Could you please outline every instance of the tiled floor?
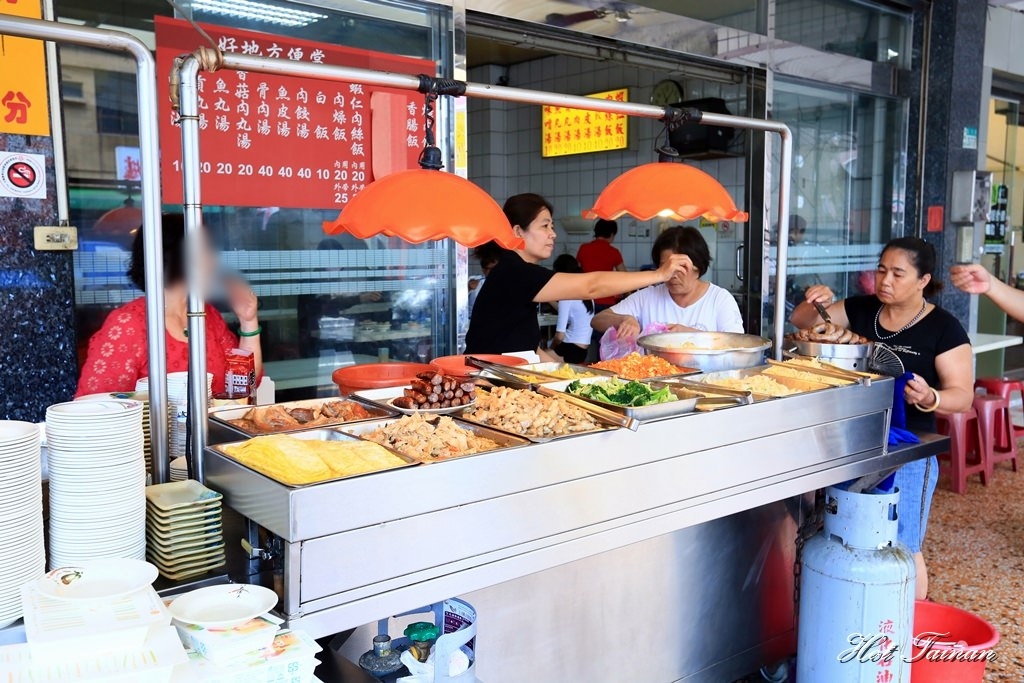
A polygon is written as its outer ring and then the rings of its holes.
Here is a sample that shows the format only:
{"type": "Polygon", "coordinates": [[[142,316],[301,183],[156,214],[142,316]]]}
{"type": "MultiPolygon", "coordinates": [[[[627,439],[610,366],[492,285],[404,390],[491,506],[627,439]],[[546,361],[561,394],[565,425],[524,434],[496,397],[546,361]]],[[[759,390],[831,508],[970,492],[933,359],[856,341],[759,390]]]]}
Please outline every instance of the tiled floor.
{"type": "Polygon", "coordinates": [[[966,495],[956,495],[948,490],[945,467],[933,503],[924,551],[930,574],[930,597],[937,601],[954,605],[978,614],[995,625],[1001,634],[1001,640],[996,649],[997,659],[988,665],[986,681],[1019,683],[1024,680],[1024,470],[1014,474],[1007,463],[1000,463],[988,487],[982,487],[977,476],[971,478],[966,495]]]}

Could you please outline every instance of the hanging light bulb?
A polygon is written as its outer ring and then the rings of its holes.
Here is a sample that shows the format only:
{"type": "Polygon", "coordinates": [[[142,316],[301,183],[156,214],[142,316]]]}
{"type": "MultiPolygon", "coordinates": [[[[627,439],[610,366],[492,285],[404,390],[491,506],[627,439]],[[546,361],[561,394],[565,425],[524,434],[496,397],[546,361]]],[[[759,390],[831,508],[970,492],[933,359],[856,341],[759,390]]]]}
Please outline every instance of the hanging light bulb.
{"type": "Polygon", "coordinates": [[[418,161],[420,168],[392,173],[369,184],[353,198],[334,221],[323,222],[324,231],[329,234],[348,233],[360,239],[382,234],[414,243],[449,238],[467,247],[477,246],[493,240],[507,249],[519,248],[523,242],[514,236],[511,226],[500,206],[482,189],[467,179],[443,171],[442,152],[435,144],[434,127],[434,104],[439,94],[462,95],[465,84],[421,76],[421,91],[426,93],[425,116],[425,144],[418,161]]]}
{"type": "MultiPolygon", "coordinates": [[[[739,210],[726,189],[710,175],[694,167],[682,163],[679,153],[667,143],[656,149],[658,162],[645,164],[622,173],[604,188],[592,208],[583,212],[585,218],[615,220],[627,214],[645,222],[656,217],[682,221],[703,217],[713,222],[727,221],[747,221],[748,214],[739,210]]],[[[689,120],[689,113],[682,110],[675,110],[666,115],[664,133],[667,139],[670,129],[689,120]]]]}

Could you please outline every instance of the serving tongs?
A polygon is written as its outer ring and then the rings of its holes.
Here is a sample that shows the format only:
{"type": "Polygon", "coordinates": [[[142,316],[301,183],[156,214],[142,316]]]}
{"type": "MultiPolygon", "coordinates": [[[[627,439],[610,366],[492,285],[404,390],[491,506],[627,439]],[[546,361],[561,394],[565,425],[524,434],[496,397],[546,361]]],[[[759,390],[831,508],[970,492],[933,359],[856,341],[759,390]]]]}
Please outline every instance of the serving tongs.
{"type": "Polygon", "coordinates": [[[639,420],[613,411],[568,393],[554,390],[549,387],[538,385],[534,390],[539,394],[546,397],[562,399],[586,411],[603,422],[632,431],[637,431],[640,424],[639,420]]]}
{"type": "Polygon", "coordinates": [[[830,315],[824,305],[819,302],[815,301],[813,305],[821,318],[826,324],[831,324],[831,319],[830,315]]]}
{"type": "MultiPolygon", "coordinates": [[[[824,367],[816,368],[804,366],[795,366],[800,370],[824,375],[840,379],[844,379],[856,382],[869,387],[873,379],[880,379],[877,374],[846,369],[817,358],[812,358],[824,367]]],[[[783,356],[790,359],[806,359],[811,358],[797,353],[793,349],[783,350],[783,356]]],[[[769,364],[784,364],[786,363],[769,359],[769,364]]]]}
{"type": "Polygon", "coordinates": [[[698,408],[702,407],[707,408],[736,405],[749,405],[754,403],[754,396],[751,392],[723,387],[709,383],[698,382],[680,378],[658,380],[658,383],[682,388],[702,396],[698,403],[698,408]]]}
{"type": "MultiPolygon", "coordinates": [[[[800,365],[793,365],[785,362],[772,359],[768,359],[767,364],[773,366],[783,367],[811,374],[834,379],[838,379],[860,384],[867,386],[871,386],[871,381],[875,376],[868,373],[862,373],[845,369],[820,360],[817,361],[824,367],[815,367],[800,365]]],[[[793,356],[797,358],[804,358],[801,356],[793,356]]]]}
{"type": "Polygon", "coordinates": [[[508,382],[527,387],[532,387],[542,383],[535,381],[540,378],[547,382],[561,382],[564,378],[532,370],[519,372],[515,366],[492,363],[469,355],[466,359],[466,364],[489,372],[496,377],[508,382]]]}

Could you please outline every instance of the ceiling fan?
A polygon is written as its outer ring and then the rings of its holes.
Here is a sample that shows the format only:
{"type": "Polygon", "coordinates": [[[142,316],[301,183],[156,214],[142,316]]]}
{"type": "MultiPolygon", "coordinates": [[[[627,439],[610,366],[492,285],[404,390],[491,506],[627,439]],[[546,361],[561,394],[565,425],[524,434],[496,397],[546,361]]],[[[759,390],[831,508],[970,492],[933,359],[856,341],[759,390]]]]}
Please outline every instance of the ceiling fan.
{"type": "Polygon", "coordinates": [[[613,19],[617,22],[624,24],[629,22],[638,11],[644,11],[624,2],[607,2],[586,10],[566,14],[562,13],[548,13],[545,18],[545,24],[560,28],[569,28],[578,24],[596,20],[613,19]]]}

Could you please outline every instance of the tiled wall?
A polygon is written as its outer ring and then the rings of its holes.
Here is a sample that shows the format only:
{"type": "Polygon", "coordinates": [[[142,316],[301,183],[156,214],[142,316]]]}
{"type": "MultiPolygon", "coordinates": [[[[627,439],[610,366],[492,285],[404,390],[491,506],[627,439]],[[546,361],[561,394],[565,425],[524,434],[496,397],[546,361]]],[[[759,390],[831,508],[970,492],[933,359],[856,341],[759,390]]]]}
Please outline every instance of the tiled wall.
{"type": "MultiPolygon", "coordinates": [[[[616,176],[633,167],[656,160],[654,140],[662,126],[653,120],[632,119],[629,124],[629,148],[625,150],[550,158],[541,157],[541,110],[537,106],[469,99],[469,175],[500,203],[511,195],[528,191],[542,194],[554,204],[559,237],[554,256],[566,252],[575,254],[580,244],[593,238],[589,228],[583,233],[567,233],[563,218],[580,216],[582,210],[590,207],[602,189],[616,176]]],[[[552,56],[509,67],[483,66],[470,70],[470,81],[494,83],[506,76],[511,86],[574,94],[588,94],[627,86],[631,101],[648,102],[653,87],[665,74],[626,65],[591,61],[569,56],[552,56]]],[[[745,225],[735,224],[703,229],[714,259],[709,279],[726,288],[739,289],[741,284],[735,277],[735,249],[744,241],[745,225]]],[[[650,262],[650,248],[659,228],[656,221],[641,223],[630,218],[620,220],[616,245],[622,252],[628,268],[635,269],[650,262]]],[[[746,209],[745,162],[741,156],[721,159],[689,162],[717,178],[730,192],[740,209],[746,209]]],[[[733,114],[745,114],[743,86],[692,80],[686,81],[686,98],[723,97],[733,114]]],[[[736,139],[738,151],[743,152],[742,143],[736,139]]]]}

